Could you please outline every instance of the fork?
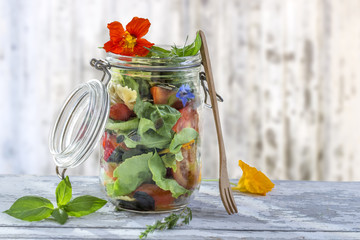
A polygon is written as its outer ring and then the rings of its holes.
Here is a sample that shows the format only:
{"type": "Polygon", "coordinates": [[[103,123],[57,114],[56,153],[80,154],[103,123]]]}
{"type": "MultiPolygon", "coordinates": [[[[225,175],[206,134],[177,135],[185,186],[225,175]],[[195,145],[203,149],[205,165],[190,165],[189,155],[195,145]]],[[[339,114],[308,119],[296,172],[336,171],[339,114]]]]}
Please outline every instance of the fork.
{"type": "Polygon", "coordinates": [[[214,82],[212,73],[211,66],[208,49],[204,33],[200,29],[199,33],[202,43],[200,50],[201,55],[202,59],[202,64],[204,68],[209,89],[210,96],[216,128],[218,140],[219,148],[220,165],[219,172],[219,190],[222,202],[228,214],[230,215],[238,212],[236,204],[234,200],[229,181],[227,169],[227,164],[226,155],[223,137],[221,127],[218,107],[214,82]]]}

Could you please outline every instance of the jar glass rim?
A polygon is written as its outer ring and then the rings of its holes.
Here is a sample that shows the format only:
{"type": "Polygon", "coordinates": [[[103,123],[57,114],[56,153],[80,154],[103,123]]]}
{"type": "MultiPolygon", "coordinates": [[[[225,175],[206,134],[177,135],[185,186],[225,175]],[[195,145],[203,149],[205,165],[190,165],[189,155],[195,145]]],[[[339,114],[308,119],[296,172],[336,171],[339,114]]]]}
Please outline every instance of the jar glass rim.
{"type": "Polygon", "coordinates": [[[147,57],[129,56],[116,54],[111,52],[106,52],[106,59],[110,64],[111,66],[121,68],[127,69],[148,70],[156,70],[161,71],[174,70],[178,70],[196,67],[200,66],[202,61],[200,52],[191,56],[177,57],[157,58],[147,57]]]}
{"type": "MultiPolygon", "coordinates": [[[[125,55],[117,54],[110,52],[106,52],[107,55],[111,56],[116,58],[117,57],[134,58],[139,59],[147,59],[145,60],[154,59],[174,59],[174,58],[178,59],[182,59],[184,60],[196,58],[200,56],[200,51],[198,51],[198,53],[194,55],[188,56],[178,56],[174,57],[160,58],[155,57],[155,58],[148,57],[130,56],[125,55]]],[[[167,45],[161,44],[163,45],[157,45],[157,47],[160,47],[164,49],[169,50],[174,45],[167,45]]],[[[182,48],[182,46],[176,46],[175,44],[175,47],[180,48],[182,48]]]]}

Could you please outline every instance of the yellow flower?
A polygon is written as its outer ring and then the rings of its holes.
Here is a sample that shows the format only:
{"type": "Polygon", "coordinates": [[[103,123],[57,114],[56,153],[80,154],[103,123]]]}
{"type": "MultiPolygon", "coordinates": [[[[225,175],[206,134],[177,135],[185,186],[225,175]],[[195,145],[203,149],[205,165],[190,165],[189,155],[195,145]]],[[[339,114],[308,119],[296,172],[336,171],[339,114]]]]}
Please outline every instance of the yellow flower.
{"type": "Polygon", "coordinates": [[[192,144],[196,141],[194,139],[189,142],[182,145],[182,148],[186,149],[190,149],[192,146],[192,144]]]}
{"type": "Polygon", "coordinates": [[[237,186],[236,187],[232,187],[233,190],[237,190],[243,192],[247,192],[256,194],[263,195],[265,196],[267,192],[271,191],[274,186],[275,186],[267,176],[260,171],[259,171],[254,167],[252,167],[240,160],[239,161],[239,165],[241,168],[243,172],[243,174],[239,181],[237,186]]]}

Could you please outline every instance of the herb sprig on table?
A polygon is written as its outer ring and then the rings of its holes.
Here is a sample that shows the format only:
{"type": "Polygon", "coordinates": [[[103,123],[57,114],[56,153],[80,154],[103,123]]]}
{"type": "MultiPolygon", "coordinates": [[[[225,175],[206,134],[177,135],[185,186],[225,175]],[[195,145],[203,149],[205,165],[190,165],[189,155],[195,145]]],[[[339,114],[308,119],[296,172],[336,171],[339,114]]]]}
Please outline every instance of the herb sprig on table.
{"type": "Polygon", "coordinates": [[[39,221],[48,218],[52,216],[58,223],[63,224],[67,221],[69,216],[80,217],[93,213],[103,207],[108,201],[92,196],[88,195],[77,197],[72,200],[72,187],[68,176],[59,183],[56,189],[56,196],[57,208],[55,208],[51,201],[45,198],[36,196],[25,196],[17,199],[11,207],[7,210],[3,212],[15,218],[27,221],[39,221]]]}
{"type": "Polygon", "coordinates": [[[148,234],[153,232],[156,230],[162,230],[171,229],[177,226],[178,221],[182,219],[181,225],[182,224],[189,224],[192,219],[192,213],[191,208],[187,207],[178,214],[174,213],[173,213],[161,220],[156,221],[154,225],[147,225],[147,229],[143,232],[141,233],[139,237],[140,239],[145,238],[146,238],[148,234]]]}

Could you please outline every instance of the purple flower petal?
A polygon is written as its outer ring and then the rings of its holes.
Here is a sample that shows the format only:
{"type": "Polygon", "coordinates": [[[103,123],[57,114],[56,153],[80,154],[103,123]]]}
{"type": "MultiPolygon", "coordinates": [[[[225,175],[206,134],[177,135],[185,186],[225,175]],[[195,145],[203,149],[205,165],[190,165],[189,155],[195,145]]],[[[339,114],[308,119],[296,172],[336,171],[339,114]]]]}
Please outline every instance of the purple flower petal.
{"type": "Polygon", "coordinates": [[[183,85],[181,85],[177,93],[176,92],[176,97],[182,101],[184,108],[189,99],[194,99],[195,97],[191,90],[190,86],[187,84],[183,85]]]}

